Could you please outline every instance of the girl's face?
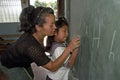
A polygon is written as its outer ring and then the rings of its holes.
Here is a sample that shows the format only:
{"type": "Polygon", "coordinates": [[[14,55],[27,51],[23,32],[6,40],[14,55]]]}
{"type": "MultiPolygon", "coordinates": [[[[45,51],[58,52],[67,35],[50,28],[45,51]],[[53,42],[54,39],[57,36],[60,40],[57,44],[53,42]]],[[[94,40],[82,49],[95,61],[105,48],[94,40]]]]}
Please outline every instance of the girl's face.
{"type": "Polygon", "coordinates": [[[55,24],[55,16],[53,14],[49,14],[46,18],[46,22],[43,26],[41,32],[44,34],[42,35],[49,36],[53,36],[55,32],[56,27],[55,24]]]}
{"type": "Polygon", "coordinates": [[[66,41],[66,40],[68,36],[68,27],[69,26],[65,25],[63,26],[60,28],[59,28],[58,32],[55,32],[55,41],[59,42],[63,42],[66,41]]]}

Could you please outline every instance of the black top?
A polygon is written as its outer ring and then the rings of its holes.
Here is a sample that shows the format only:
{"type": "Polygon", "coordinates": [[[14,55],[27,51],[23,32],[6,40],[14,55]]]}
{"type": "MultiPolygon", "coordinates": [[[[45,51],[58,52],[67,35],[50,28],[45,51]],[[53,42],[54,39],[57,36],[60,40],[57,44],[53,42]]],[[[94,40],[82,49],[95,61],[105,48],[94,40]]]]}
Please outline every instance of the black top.
{"type": "Polygon", "coordinates": [[[45,54],[44,46],[43,48],[38,42],[32,35],[32,34],[25,33],[23,34],[22,34],[18,40],[14,43],[8,46],[8,48],[4,54],[2,54],[0,60],[1,58],[1,63],[5,66],[9,68],[14,67],[29,67],[30,65],[30,63],[35,62],[38,66],[42,66],[49,62],[50,60],[45,54]]]}

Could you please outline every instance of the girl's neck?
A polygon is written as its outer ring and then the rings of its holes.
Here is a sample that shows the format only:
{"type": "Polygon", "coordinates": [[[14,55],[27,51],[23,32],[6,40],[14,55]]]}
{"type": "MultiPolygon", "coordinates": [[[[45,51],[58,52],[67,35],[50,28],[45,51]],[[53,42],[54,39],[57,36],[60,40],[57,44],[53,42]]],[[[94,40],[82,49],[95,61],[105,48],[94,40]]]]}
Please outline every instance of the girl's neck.
{"type": "Polygon", "coordinates": [[[54,40],[54,42],[60,43],[64,43],[66,41],[62,41],[54,40]]]}
{"type": "Polygon", "coordinates": [[[60,43],[64,43],[66,41],[61,41],[56,38],[54,38],[54,41],[60,43]]]}

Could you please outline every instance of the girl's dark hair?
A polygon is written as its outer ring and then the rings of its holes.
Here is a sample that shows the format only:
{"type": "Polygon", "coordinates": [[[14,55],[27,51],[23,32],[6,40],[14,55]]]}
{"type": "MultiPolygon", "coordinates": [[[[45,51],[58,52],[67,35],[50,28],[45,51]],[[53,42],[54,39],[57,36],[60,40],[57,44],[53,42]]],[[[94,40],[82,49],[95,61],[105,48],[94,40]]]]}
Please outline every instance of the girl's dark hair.
{"type": "Polygon", "coordinates": [[[41,28],[45,22],[46,24],[46,20],[45,20],[48,15],[49,14],[53,14],[54,16],[54,12],[52,8],[48,7],[44,7],[40,6],[36,8],[34,8],[34,7],[30,5],[30,6],[23,9],[21,13],[19,18],[20,22],[20,30],[18,31],[23,32],[21,31],[33,33],[36,32],[35,25],[39,25],[41,28]]]}
{"type": "MultiPolygon", "coordinates": [[[[64,25],[69,26],[69,25],[65,17],[59,17],[57,21],[55,21],[56,31],[57,32],[58,32],[60,28],[64,26],[64,25]]],[[[54,36],[48,36],[47,41],[46,51],[49,51],[52,45],[52,42],[54,42],[54,36]]]]}
{"type": "Polygon", "coordinates": [[[57,33],[59,30],[59,28],[63,27],[64,25],[69,26],[67,21],[65,17],[60,17],[55,23],[57,33]]]}

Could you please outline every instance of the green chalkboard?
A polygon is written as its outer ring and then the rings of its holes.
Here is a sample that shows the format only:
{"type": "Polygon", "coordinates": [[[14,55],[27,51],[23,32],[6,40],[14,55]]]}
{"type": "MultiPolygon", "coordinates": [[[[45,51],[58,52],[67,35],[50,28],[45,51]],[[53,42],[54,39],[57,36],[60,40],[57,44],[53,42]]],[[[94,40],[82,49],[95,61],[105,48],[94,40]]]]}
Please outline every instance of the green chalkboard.
{"type": "Polygon", "coordinates": [[[74,67],[75,69],[76,75],[79,80],[120,80],[120,0],[77,0],[73,1],[71,0],[70,13],[70,18],[71,34],[75,34],[73,33],[77,32],[77,34],[81,36],[81,45],[79,53],[80,53],[78,56],[77,61],[74,67]],[[78,7],[80,8],[77,8],[78,7]]]}

